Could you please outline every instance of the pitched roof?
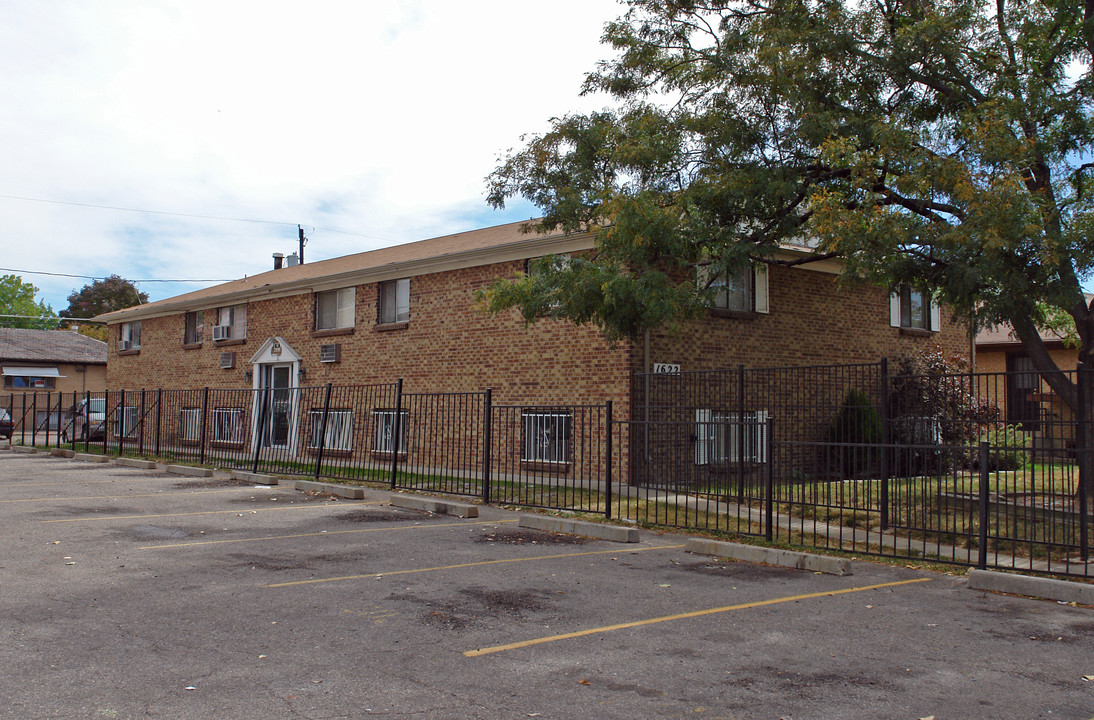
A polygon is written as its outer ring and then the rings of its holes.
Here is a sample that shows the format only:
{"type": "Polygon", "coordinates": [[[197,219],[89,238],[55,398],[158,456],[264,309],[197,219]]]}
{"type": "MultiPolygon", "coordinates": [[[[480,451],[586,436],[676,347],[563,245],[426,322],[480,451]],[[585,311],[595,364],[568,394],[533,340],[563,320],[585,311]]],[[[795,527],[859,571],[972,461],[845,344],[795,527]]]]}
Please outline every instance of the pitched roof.
{"type": "Polygon", "coordinates": [[[8,362],[12,361],[89,364],[107,364],[107,343],[70,331],[0,328],[0,362],[8,362]]]}
{"type": "Polygon", "coordinates": [[[100,315],[96,319],[112,323],[246,301],[250,299],[280,296],[422,274],[460,267],[467,267],[593,247],[590,235],[523,233],[527,220],[493,227],[465,232],[269,271],[166,299],[100,315]]]}

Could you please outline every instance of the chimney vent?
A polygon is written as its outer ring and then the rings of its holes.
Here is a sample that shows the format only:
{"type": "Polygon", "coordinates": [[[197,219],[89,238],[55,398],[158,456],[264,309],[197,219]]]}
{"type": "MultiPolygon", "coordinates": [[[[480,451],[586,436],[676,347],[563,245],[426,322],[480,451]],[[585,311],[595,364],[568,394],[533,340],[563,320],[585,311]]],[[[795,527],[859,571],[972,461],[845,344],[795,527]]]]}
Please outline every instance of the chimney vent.
{"type": "Polygon", "coordinates": [[[274,268],[275,270],[283,268],[284,253],[276,252],[272,255],[274,263],[274,268]]]}

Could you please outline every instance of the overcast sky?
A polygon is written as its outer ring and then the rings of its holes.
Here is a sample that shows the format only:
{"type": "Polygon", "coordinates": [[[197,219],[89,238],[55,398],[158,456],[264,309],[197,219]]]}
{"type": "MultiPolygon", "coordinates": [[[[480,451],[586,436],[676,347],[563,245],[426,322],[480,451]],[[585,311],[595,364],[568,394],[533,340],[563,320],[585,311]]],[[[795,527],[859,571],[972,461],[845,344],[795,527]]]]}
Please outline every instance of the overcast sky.
{"type": "MultiPolygon", "coordinates": [[[[611,49],[598,43],[604,24],[624,12],[616,0],[560,0],[532,4],[511,0],[281,1],[195,0],[7,0],[0,30],[0,125],[5,153],[0,168],[0,211],[4,220],[0,274],[15,270],[148,279],[232,279],[272,268],[271,253],[295,251],[298,222],[309,239],[304,258],[311,261],[528,218],[536,209],[519,202],[498,213],[485,204],[485,177],[524,133],[543,131],[552,116],[603,106],[605,98],[579,98],[581,80],[611,49]],[[257,221],[245,222],[195,218],[189,215],[257,221]]],[[[67,295],[90,280],[19,272],[57,312],[67,306],[67,295]]],[[[211,284],[146,283],[139,285],[155,301],[211,284]]]]}

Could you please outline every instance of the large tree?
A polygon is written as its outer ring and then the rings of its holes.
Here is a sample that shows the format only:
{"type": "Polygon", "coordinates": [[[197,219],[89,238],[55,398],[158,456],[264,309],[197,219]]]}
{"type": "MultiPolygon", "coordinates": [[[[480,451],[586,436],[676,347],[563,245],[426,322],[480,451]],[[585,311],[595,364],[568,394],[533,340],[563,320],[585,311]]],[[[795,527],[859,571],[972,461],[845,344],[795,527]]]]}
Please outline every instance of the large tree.
{"type": "Polygon", "coordinates": [[[115,274],[101,280],[97,279],[78,290],[74,290],[68,297],[69,306],[60,312],[61,317],[70,318],[91,318],[101,314],[130,307],[148,302],[149,297],[147,293],[139,291],[133,283],[115,274]]]}
{"type": "Polygon", "coordinates": [[[57,327],[56,315],[51,306],[43,300],[37,300],[38,288],[32,284],[23,282],[18,275],[9,274],[0,276],[0,326],[12,328],[49,329],[57,327]]]}
{"type": "Polygon", "coordinates": [[[1007,322],[1025,344],[1035,365],[1069,404],[1078,406],[1077,389],[1055,366],[1036,329],[1050,314],[1064,312],[1074,320],[1085,364],[1094,359],[1094,313],[1081,288],[1094,263],[1094,185],[1091,58],[1094,53],[1094,0],[707,0],[630,0],[625,16],[607,26],[603,38],[616,54],[587,76],[584,92],[610,95],[614,104],[602,112],[562,116],[507,156],[488,179],[492,205],[522,195],[543,210],[537,229],[590,229],[596,234],[596,254],[570,263],[543,263],[536,274],[491,286],[483,296],[492,310],[519,306],[527,319],[545,314],[598,324],[612,337],[637,336],[647,329],[668,326],[709,303],[709,292],[679,279],[699,263],[716,273],[752,262],[786,263],[775,254],[781,242],[806,239],[817,243],[816,257],[841,257],[849,277],[930,291],[976,325],[1007,322]]]}

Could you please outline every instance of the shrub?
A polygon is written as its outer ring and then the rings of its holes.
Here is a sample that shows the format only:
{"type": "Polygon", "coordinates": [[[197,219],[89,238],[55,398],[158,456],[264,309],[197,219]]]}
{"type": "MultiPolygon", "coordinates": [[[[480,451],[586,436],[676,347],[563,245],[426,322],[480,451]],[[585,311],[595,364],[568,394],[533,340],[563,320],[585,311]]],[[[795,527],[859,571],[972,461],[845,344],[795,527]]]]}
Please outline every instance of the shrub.
{"type": "Polygon", "coordinates": [[[1022,430],[1018,425],[1008,425],[989,428],[980,437],[980,442],[987,442],[989,446],[989,470],[1013,470],[1024,469],[1030,466],[1030,435],[1022,430]]]}
{"type": "Polygon", "coordinates": [[[854,477],[871,470],[871,459],[875,455],[869,451],[882,442],[882,429],[880,415],[867,395],[861,390],[854,388],[849,390],[836,414],[828,434],[828,442],[836,445],[836,451],[843,477],[854,477]]]}

